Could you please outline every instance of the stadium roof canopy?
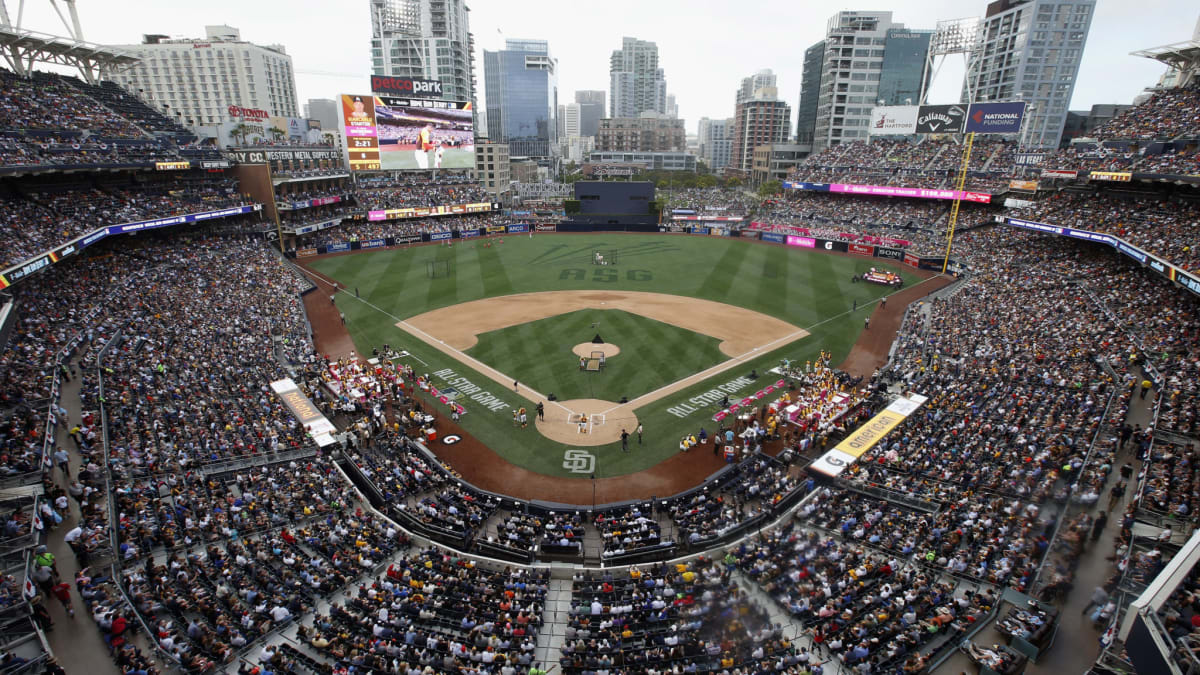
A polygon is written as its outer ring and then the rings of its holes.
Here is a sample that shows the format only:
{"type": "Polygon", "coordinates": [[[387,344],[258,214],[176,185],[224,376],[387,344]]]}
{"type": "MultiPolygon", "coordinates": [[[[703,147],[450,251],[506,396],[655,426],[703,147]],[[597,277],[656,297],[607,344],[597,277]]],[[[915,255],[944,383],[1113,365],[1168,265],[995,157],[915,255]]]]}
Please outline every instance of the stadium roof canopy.
{"type": "Polygon", "coordinates": [[[95,83],[102,71],[107,72],[129,66],[140,61],[136,56],[103,45],[11,26],[0,26],[0,50],[8,67],[16,74],[29,76],[35,63],[54,64],[76,68],[87,81],[95,83]]]}
{"type": "Polygon", "coordinates": [[[1200,72],[1200,40],[1195,39],[1132,52],[1132,55],[1156,60],[1179,72],[1180,76],[1176,86],[1187,86],[1197,80],[1197,76],[1200,72]]]}

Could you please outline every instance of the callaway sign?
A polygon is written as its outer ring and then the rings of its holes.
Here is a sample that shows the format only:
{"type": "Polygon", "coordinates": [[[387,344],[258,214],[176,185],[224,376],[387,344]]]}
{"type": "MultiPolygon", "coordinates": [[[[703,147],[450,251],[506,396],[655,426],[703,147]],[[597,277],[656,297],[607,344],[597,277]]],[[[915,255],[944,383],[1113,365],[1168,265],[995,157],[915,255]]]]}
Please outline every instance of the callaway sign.
{"type": "Polygon", "coordinates": [[[928,105],[920,106],[917,115],[915,133],[919,134],[942,133],[962,133],[967,111],[960,105],[953,104],[951,105],[928,105]]]}

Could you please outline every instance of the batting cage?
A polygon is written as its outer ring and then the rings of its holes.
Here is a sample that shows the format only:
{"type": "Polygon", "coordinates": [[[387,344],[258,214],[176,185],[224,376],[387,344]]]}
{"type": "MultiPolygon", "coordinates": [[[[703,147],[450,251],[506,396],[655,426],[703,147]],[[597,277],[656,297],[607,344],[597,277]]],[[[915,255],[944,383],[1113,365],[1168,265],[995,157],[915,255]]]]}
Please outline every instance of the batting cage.
{"type": "Polygon", "coordinates": [[[592,264],[597,265],[618,265],[618,249],[594,249],[592,252],[592,264]]]}
{"type": "Polygon", "coordinates": [[[430,279],[446,278],[450,275],[449,261],[445,260],[434,260],[427,262],[427,274],[430,279]]]}

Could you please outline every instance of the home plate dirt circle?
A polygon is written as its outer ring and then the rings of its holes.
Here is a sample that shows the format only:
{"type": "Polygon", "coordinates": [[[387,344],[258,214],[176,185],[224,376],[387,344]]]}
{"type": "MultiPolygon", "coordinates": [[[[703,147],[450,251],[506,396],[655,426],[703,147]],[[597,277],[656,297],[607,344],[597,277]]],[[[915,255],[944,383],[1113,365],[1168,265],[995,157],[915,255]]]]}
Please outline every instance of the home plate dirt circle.
{"type": "Polygon", "coordinates": [[[545,419],[535,419],[535,425],[539,432],[551,440],[572,446],[598,446],[620,441],[622,428],[632,434],[639,422],[629,406],[598,399],[574,399],[559,402],[556,406],[553,401],[545,406],[545,419]]]}
{"type": "Polygon", "coordinates": [[[620,349],[617,345],[609,343],[598,343],[586,342],[575,345],[572,350],[575,355],[586,358],[591,358],[594,352],[602,352],[606,358],[610,358],[620,353],[620,349]]]}

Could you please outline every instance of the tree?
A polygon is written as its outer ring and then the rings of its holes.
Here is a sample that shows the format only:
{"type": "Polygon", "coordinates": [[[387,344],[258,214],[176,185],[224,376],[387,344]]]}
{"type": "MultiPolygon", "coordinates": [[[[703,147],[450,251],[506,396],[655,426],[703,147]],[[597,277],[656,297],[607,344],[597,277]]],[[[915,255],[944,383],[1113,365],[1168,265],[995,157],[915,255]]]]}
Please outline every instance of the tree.
{"type": "Polygon", "coordinates": [[[778,193],[782,190],[782,183],[778,180],[771,180],[763,183],[758,189],[758,195],[765,198],[778,193]]]}
{"type": "Polygon", "coordinates": [[[324,131],[322,135],[323,142],[327,145],[332,146],[335,144],[335,139],[336,137],[334,133],[329,131],[324,131]]]}
{"type": "Polygon", "coordinates": [[[239,142],[240,145],[245,145],[247,137],[249,134],[256,130],[256,128],[243,122],[235,126],[230,132],[232,137],[239,142]]]}
{"type": "Polygon", "coordinates": [[[743,180],[740,178],[735,176],[727,179],[726,178],[725,185],[728,188],[740,188],[743,184],[743,180]]]}
{"type": "Polygon", "coordinates": [[[275,142],[279,142],[283,140],[286,136],[286,132],[276,127],[270,127],[269,131],[272,137],[275,142]]]}

